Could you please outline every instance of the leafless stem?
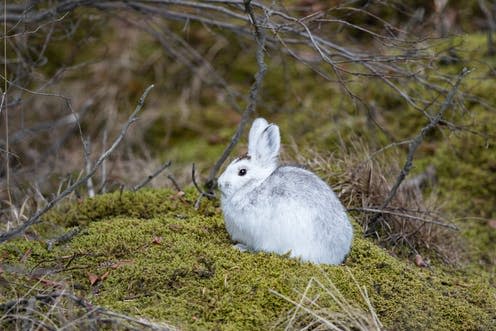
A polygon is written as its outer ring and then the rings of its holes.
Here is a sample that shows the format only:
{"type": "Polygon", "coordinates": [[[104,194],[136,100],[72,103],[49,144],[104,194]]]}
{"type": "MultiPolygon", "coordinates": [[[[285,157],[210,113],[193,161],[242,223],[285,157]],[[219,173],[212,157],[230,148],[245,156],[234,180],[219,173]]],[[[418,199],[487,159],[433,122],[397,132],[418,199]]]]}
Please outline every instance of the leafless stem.
{"type": "Polygon", "coordinates": [[[47,205],[38,211],[20,226],[4,233],[0,234],[0,243],[1,243],[11,238],[24,232],[28,227],[40,222],[42,216],[56,205],[60,201],[73,192],[81,185],[87,182],[88,179],[94,175],[94,174],[101,165],[112,153],[119,145],[124,138],[130,125],[136,121],[137,115],[141,110],[143,108],[146,97],[154,86],[155,85],[150,85],[144,92],[139,101],[134,111],[128,119],[128,120],[122,128],[119,135],[112,144],[99,158],[88,173],[77,181],[64,190],[64,191],[51,200],[47,205]]]}
{"type": "Polygon", "coordinates": [[[169,174],[168,176],[167,174],[167,178],[170,180],[174,187],[178,192],[182,192],[182,189],[181,188],[174,177],[173,176],[169,174]]]}
{"type": "Polygon", "coordinates": [[[378,214],[388,214],[412,220],[417,221],[428,224],[432,224],[448,228],[452,230],[458,230],[455,224],[450,224],[438,221],[429,220],[424,218],[413,215],[402,213],[397,212],[385,209],[365,208],[350,208],[346,211],[353,212],[351,211],[362,212],[366,212],[378,214]]]}
{"type": "MultiPolygon", "coordinates": [[[[104,194],[106,190],[105,186],[107,181],[107,168],[105,160],[102,164],[101,169],[101,174],[100,191],[104,194]]],[[[103,132],[102,143],[103,151],[105,151],[107,145],[108,133],[108,129],[106,125],[103,132]]]]}
{"type": "Polygon", "coordinates": [[[257,43],[256,59],[258,67],[258,71],[255,76],[255,80],[250,89],[248,104],[242,115],[241,120],[234,135],[232,137],[230,142],[223,152],[221,156],[212,168],[206,181],[205,184],[206,189],[211,193],[217,186],[216,175],[240,139],[244,129],[249,120],[251,115],[255,112],[258,97],[267,68],[264,59],[265,46],[266,38],[264,30],[260,29],[259,25],[251,4],[251,0],[245,0],[244,2],[245,8],[249,15],[254,27],[254,33],[257,43]]]}
{"type": "MultiPolygon", "coordinates": [[[[85,163],[86,173],[88,174],[91,170],[91,160],[90,156],[91,152],[91,142],[89,138],[85,140],[83,140],[83,144],[85,144],[87,148],[84,148],[85,158],[85,163]]],[[[95,193],[93,181],[92,177],[89,177],[87,181],[88,195],[90,198],[95,196],[95,193]]]]}
{"type": "Polygon", "coordinates": [[[54,246],[64,243],[65,243],[69,241],[80,232],[80,228],[76,227],[75,227],[66,232],[62,235],[60,236],[46,241],[47,249],[48,251],[52,250],[54,246]]]}
{"type": "Polygon", "coordinates": [[[137,191],[144,187],[145,186],[152,180],[160,174],[167,168],[171,166],[172,162],[170,161],[168,161],[160,166],[159,168],[146,178],[139,184],[134,187],[133,190],[133,191],[137,191]]]}
{"type": "Polygon", "coordinates": [[[485,0],[478,0],[479,6],[481,10],[484,14],[486,17],[487,22],[488,26],[488,35],[487,39],[488,47],[488,55],[494,55],[496,52],[496,50],[493,39],[493,34],[496,30],[496,24],[494,16],[491,10],[489,9],[485,0]]]}
{"type": "Polygon", "coordinates": [[[406,161],[397,178],[395,183],[377,213],[371,218],[370,223],[371,228],[373,229],[376,222],[386,208],[395,196],[401,184],[409,173],[413,165],[413,159],[416,151],[422,142],[428,132],[435,128],[441,120],[446,110],[450,107],[457,92],[461,81],[470,71],[465,68],[461,72],[457,77],[453,86],[442,105],[438,113],[430,118],[430,122],[424,127],[421,130],[417,136],[413,138],[409,144],[409,149],[406,161]]]}
{"type": "Polygon", "coordinates": [[[200,195],[196,201],[195,204],[195,209],[198,209],[200,205],[201,200],[204,196],[210,198],[214,198],[216,197],[214,193],[212,192],[205,192],[205,191],[201,189],[196,180],[196,170],[195,165],[193,162],[192,169],[192,180],[195,187],[198,191],[200,194],[200,195]]]}

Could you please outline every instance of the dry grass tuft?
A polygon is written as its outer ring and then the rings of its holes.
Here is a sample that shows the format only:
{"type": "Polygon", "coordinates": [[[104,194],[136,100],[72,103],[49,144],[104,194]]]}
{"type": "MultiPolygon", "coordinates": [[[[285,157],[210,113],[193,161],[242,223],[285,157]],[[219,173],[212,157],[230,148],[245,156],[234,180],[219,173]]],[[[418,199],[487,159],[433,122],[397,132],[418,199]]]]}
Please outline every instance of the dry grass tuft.
{"type": "Polygon", "coordinates": [[[270,292],[295,305],[279,323],[286,330],[341,330],[346,331],[350,330],[363,331],[382,330],[383,326],[379,319],[371,302],[366,288],[359,285],[351,272],[347,269],[357,288],[367,308],[366,310],[354,304],[346,299],[325,272],[322,272],[323,281],[316,277],[312,277],[309,281],[303,293],[299,293],[299,298],[294,300],[286,296],[275,291],[270,292]]]}
{"type": "Polygon", "coordinates": [[[313,151],[307,160],[300,159],[310,168],[322,175],[333,187],[340,199],[361,225],[366,234],[376,237],[382,245],[392,249],[397,253],[404,253],[417,255],[426,250],[435,252],[448,263],[458,260],[457,251],[453,249],[453,245],[457,227],[445,219],[441,203],[437,198],[435,187],[436,178],[434,166],[428,166],[425,171],[416,175],[410,175],[401,185],[388,207],[381,210],[381,206],[390,192],[392,186],[401,170],[400,166],[404,161],[399,150],[393,148],[371,153],[364,142],[357,142],[350,148],[342,147],[338,159],[335,154],[325,156],[313,151]],[[376,223],[372,223],[375,214],[379,214],[376,223]]]}
{"type": "Polygon", "coordinates": [[[163,323],[157,323],[141,318],[137,318],[120,313],[117,313],[101,307],[93,305],[82,298],[78,297],[66,290],[53,290],[35,294],[32,293],[14,300],[0,304],[0,328],[4,330],[99,330],[103,329],[114,330],[150,330],[163,331],[176,330],[176,328],[163,323]]]}

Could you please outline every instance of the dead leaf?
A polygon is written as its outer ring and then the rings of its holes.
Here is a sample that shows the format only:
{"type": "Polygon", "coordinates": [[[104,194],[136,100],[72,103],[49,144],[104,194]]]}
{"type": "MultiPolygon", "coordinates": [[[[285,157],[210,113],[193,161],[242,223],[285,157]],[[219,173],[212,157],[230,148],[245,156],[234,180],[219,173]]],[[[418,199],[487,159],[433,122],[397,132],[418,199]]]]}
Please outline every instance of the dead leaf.
{"type": "Polygon", "coordinates": [[[100,280],[103,281],[109,276],[110,272],[111,271],[106,271],[101,277],[100,275],[100,280]]]}
{"type": "Polygon", "coordinates": [[[45,278],[46,275],[33,275],[32,274],[31,279],[37,280],[39,283],[49,287],[59,288],[63,288],[67,286],[66,285],[64,282],[59,282],[45,278]]]}
{"type": "Polygon", "coordinates": [[[99,281],[99,277],[97,275],[93,274],[92,274],[88,272],[87,274],[90,282],[91,287],[92,286],[99,281]]]}
{"type": "Polygon", "coordinates": [[[184,199],[183,198],[185,194],[186,193],[182,191],[178,191],[178,192],[172,195],[171,198],[173,200],[179,199],[179,200],[184,202],[184,199]]]}
{"type": "Polygon", "coordinates": [[[428,263],[425,262],[423,258],[420,254],[417,254],[415,257],[415,264],[419,267],[427,267],[429,266],[428,263]]]}
{"type": "Polygon", "coordinates": [[[490,225],[488,226],[494,229],[496,229],[496,219],[492,219],[494,220],[489,220],[487,224],[490,225]]]}
{"type": "Polygon", "coordinates": [[[37,279],[38,279],[40,283],[41,283],[47,286],[58,288],[63,288],[65,287],[64,283],[58,282],[43,278],[37,277],[34,278],[37,279]]]}
{"type": "Polygon", "coordinates": [[[161,244],[163,240],[163,238],[159,236],[155,236],[152,241],[153,244],[161,244]]]}
{"type": "Polygon", "coordinates": [[[116,269],[117,269],[122,266],[127,265],[129,265],[133,263],[133,261],[131,260],[121,260],[111,265],[111,268],[115,270],[116,269]]]}

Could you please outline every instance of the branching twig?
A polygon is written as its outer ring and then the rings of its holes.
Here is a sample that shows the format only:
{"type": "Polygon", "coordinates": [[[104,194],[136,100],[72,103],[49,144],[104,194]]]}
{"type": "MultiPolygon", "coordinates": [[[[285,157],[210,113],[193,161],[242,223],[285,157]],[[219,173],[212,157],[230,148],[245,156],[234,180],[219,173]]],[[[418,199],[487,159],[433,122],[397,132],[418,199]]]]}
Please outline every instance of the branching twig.
{"type": "Polygon", "coordinates": [[[260,29],[253,11],[250,0],[245,0],[244,2],[246,11],[247,11],[253,24],[257,43],[256,59],[258,67],[258,71],[255,76],[255,80],[250,89],[248,104],[242,115],[242,117],[235,133],[232,137],[230,142],[223,152],[221,156],[212,168],[205,184],[206,189],[210,192],[217,187],[216,176],[223,164],[226,160],[241,137],[243,131],[251,116],[255,111],[258,97],[267,68],[264,59],[265,46],[266,38],[264,30],[260,29]]]}
{"type": "Polygon", "coordinates": [[[146,185],[152,180],[165,170],[167,168],[171,166],[172,162],[170,160],[162,165],[154,172],[146,178],[139,184],[134,187],[133,190],[133,191],[137,191],[139,190],[146,185]]]}
{"type": "Polygon", "coordinates": [[[0,234],[0,243],[1,243],[11,238],[24,232],[28,227],[40,222],[42,216],[56,205],[60,201],[73,192],[81,185],[87,182],[88,179],[94,175],[97,170],[101,165],[121,143],[125,136],[130,125],[137,119],[137,115],[141,110],[148,94],[155,85],[150,85],[144,92],[139,101],[135,109],[121,130],[119,136],[114,141],[110,148],[105,151],[94,164],[90,171],[87,174],[71,185],[65,190],[50,201],[47,205],[37,212],[29,219],[17,228],[4,233],[0,234]]]}
{"type": "Polygon", "coordinates": [[[200,195],[196,201],[195,204],[195,209],[197,209],[199,208],[201,199],[205,196],[209,198],[215,198],[215,194],[212,192],[205,192],[205,191],[201,189],[196,180],[196,176],[195,165],[193,162],[192,169],[192,180],[195,187],[198,191],[200,194],[200,195]]]}
{"type": "Polygon", "coordinates": [[[465,68],[461,72],[457,77],[455,83],[441,106],[441,108],[437,114],[430,118],[430,122],[424,127],[421,130],[417,136],[411,140],[406,161],[397,178],[395,183],[380,208],[378,208],[378,212],[371,219],[369,225],[373,229],[376,222],[386,208],[395,196],[401,184],[409,173],[413,165],[413,160],[415,152],[422,142],[428,132],[435,128],[438,124],[446,111],[451,105],[454,98],[457,92],[461,81],[470,71],[465,68]]]}

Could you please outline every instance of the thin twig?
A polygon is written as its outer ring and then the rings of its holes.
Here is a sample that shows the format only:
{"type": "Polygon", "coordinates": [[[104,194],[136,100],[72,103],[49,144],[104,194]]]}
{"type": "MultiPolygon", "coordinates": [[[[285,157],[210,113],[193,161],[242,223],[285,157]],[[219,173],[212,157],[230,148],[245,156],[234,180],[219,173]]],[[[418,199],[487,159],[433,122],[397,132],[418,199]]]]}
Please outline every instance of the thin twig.
{"type": "Polygon", "coordinates": [[[216,197],[214,193],[212,192],[205,192],[205,191],[201,189],[196,180],[196,176],[195,165],[193,162],[192,167],[192,181],[195,187],[198,191],[200,194],[195,203],[194,207],[195,209],[199,209],[200,204],[201,200],[204,196],[209,198],[211,199],[216,197]]]}
{"type": "Polygon", "coordinates": [[[369,224],[372,229],[380,216],[395,196],[401,184],[409,173],[413,165],[413,159],[416,151],[429,131],[430,131],[436,127],[442,118],[447,109],[451,106],[453,100],[457,92],[462,79],[470,72],[468,69],[464,68],[461,73],[457,77],[455,83],[441,106],[441,108],[435,116],[430,117],[430,121],[426,126],[422,128],[418,135],[412,139],[409,145],[409,149],[406,161],[397,178],[395,183],[380,208],[378,213],[375,214],[371,219],[369,224]]]}
{"type": "Polygon", "coordinates": [[[47,205],[37,212],[29,219],[20,226],[14,229],[1,234],[0,235],[0,243],[1,243],[11,238],[24,232],[28,227],[40,222],[42,216],[56,205],[60,201],[73,192],[81,185],[87,182],[88,179],[94,175],[97,170],[101,165],[121,143],[125,136],[130,125],[136,121],[138,112],[139,113],[144,105],[145,100],[148,94],[155,85],[152,84],[145,90],[138,103],[134,111],[128,119],[128,120],[122,128],[118,137],[114,141],[112,145],[101,155],[87,174],[71,185],[65,190],[50,201],[47,205]]]}
{"type": "MultiPolygon", "coordinates": [[[[91,171],[91,166],[92,164],[90,156],[91,152],[91,142],[90,138],[86,139],[83,139],[83,146],[87,146],[84,149],[85,168],[87,174],[91,171]]],[[[95,191],[92,177],[89,177],[87,181],[88,195],[91,198],[95,196],[95,191]]]]}
{"type": "Polygon", "coordinates": [[[432,224],[448,228],[454,230],[459,230],[457,226],[453,224],[449,224],[437,221],[430,220],[420,217],[408,214],[396,212],[388,210],[371,208],[348,208],[347,211],[350,212],[356,211],[357,212],[367,212],[379,214],[388,214],[405,218],[429,224],[432,224]]]}
{"type": "Polygon", "coordinates": [[[80,228],[79,227],[75,227],[66,232],[62,235],[60,236],[46,241],[47,248],[48,252],[52,250],[54,246],[64,243],[68,242],[69,241],[80,232],[80,228]]]}
{"type": "Polygon", "coordinates": [[[182,192],[183,191],[179,184],[178,184],[176,180],[173,176],[169,174],[168,176],[167,174],[167,178],[170,180],[174,187],[178,192],[182,192]]]}
{"type": "Polygon", "coordinates": [[[4,68],[3,74],[4,78],[4,84],[2,94],[2,99],[0,109],[2,109],[5,102],[5,157],[6,185],[7,185],[6,189],[9,203],[12,207],[13,204],[10,183],[10,157],[9,152],[10,148],[9,143],[9,122],[7,92],[9,86],[7,78],[7,41],[6,37],[7,33],[7,23],[6,19],[7,13],[7,2],[8,1],[4,0],[4,16],[3,23],[4,27],[3,32],[4,37],[3,40],[3,46],[4,68]]]}
{"type": "Polygon", "coordinates": [[[225,161],[241,138],[244,129],[249,120],[251,115],[255,112],[258,96],[261,89],[267,68],[264,60],[266,36],[264,30],[260,29],[255,14],[254,14],[250,0],[245,0],[244,2],[245,8],[249,15],[254,27],[254,32],[257,43],[256,59],[258,67],[258,71],[255,76],[255,80],[250,89],[248,104],[242,115],[242,117],[235,133],[232,137],[230,142],[223,152],[221,156],[212,168],[205,183],[205,187],[209,192],[213,192],[217,185],[216,176],[225,161]]]}
{"type": "MultiPolygon", "coordinates": [[[[105,193],[106,190],[105,187],[107,180],[107,170],[106,163],[105,160],[102,164],[101,169],[101,173],[100,192],[105,193]]],[[[106,125],[103,132],[102,145],[103,151],[105,151],[107,145],[108,133],[108,129],[107,125],[106,125]]]]}
{"type": "Polygon", "coordinates": [[[146,185],[152,180],[165,170],[167,168],[171,166],[172,162],[170,161],[168,161],[160,166],[159,168],[146,178],[139,184],[134,187],[133,190],[133,191],[137,191],[139,190],[146,185]]]}

